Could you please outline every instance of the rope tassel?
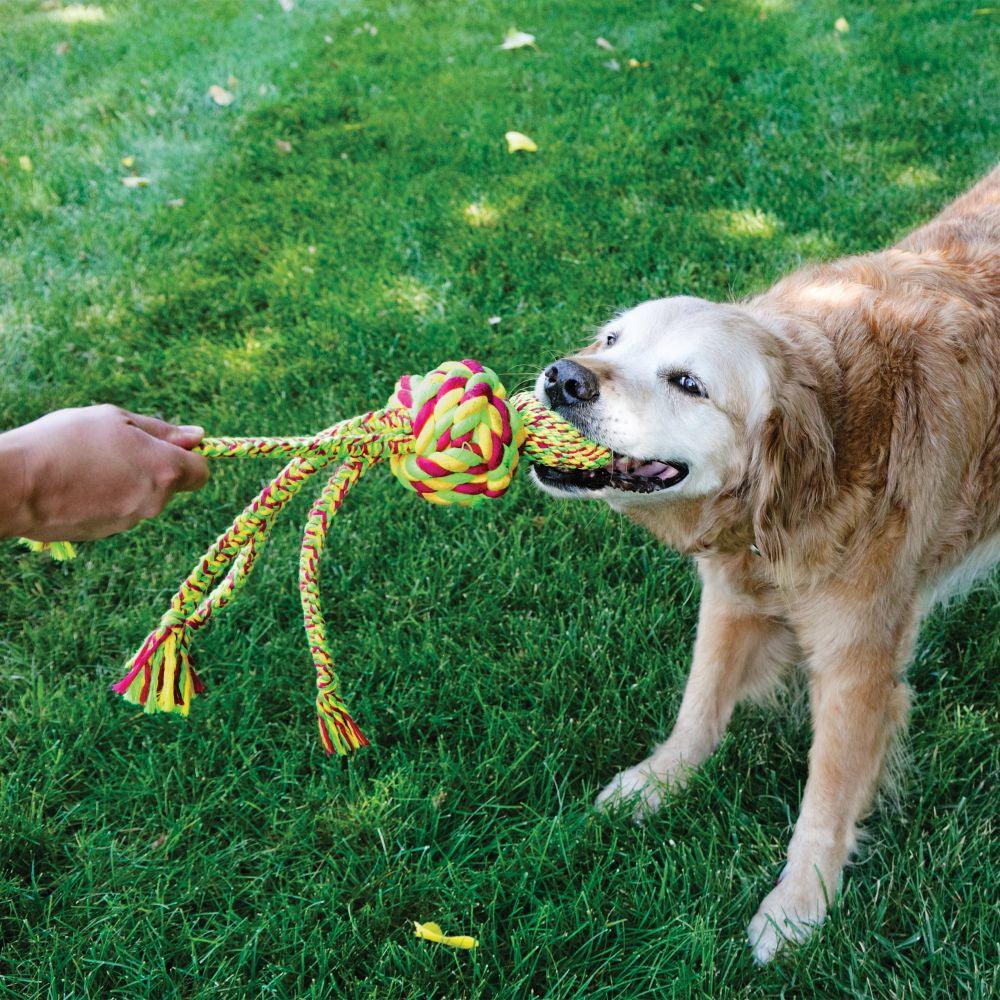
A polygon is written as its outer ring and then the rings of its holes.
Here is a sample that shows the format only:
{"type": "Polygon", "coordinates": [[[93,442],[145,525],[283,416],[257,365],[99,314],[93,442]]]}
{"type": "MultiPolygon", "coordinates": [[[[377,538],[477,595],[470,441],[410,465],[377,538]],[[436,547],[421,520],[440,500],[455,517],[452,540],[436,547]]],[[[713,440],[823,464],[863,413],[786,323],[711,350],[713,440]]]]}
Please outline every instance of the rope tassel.
{"type": "Polygon", "coordinates": [[[152,633],[130,662],[127,674],[112,687],[129,702],[143,706],[147,713],[179,711],[183,715],[188,715],[191,699],[205,689],[193,668],[190,653],[190,638],[186,622],[167,621],[174,615],[172,610],[165,617],[159,628],[152,633]]]}
{"type": "MultiPolygon", "coordinates": [[[[523,453],[533,462],[566,470],[597,470],[611,465],[611,451],[587,438],[528,393],[509,398],[495,373],[473,360],[446,363],[424,376],[403,376],[385,407],[339,423],[312,437],[205,439],[195,450],[209,458],[282,457],[288,463],[215,541],[180,586],[158,626],[129,661],[124,677],[112,687],[128,701],[143,706],[146,712],[177,712],[187,716],[192,699],[204,689],[193,666],[190,648],[193,634],[235,599],[249,577],[276,518],[298,492],[329,464],[338,464],[308,514],[300,553],[299,584],[305,629],[316,674],[319,737],[327,754],[348,754],[369,743],[347,709],[334,668],[319,591],[319,572],[330,523],[361,476],[387,458],[393,475],[409,490],[432,504],[472,506],[506,494],[523,453]]],[[[27,544],[65,558],[73,552],[68,543],[27,544]]]]}

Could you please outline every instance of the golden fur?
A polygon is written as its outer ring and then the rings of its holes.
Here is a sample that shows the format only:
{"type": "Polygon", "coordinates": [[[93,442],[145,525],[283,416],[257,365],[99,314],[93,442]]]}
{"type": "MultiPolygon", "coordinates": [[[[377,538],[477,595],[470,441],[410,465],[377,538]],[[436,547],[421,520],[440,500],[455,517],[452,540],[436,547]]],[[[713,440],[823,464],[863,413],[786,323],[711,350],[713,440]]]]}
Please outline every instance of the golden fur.
{"type": "Polygon", "coordinates": [[[892,739],[906,719],[909,696],[903,678],[921,616],[947,587],[1000,559],[1000,172],[998,168],[929,223],[885,251],[804,268],[755,298],[731,307],[673,299],[612,321],[594,346],[573,358],[599,378],[600,398],[566,411],[582,428],[639,459],[685,459],[693,437],[710,440],[712,472],[697,476],[710,454],[702,447],[685,484],[644,497],[598,494],[668,544],[695,556],[703,586],[693,663],[675,729],[647,760],[620,774],[599,797],[599,805],[630,797],[639,817],[659,805],[665,793],[711,753],[741,698],[766,692],[792,662],[802,662],[809,680],[813,733],[808,779],[782,879],[763,902],[748,931],[757,960],[767,961],[786,939],[802,939],[822,919],[855,843],[856,825],[869,807],[892,739]],[[674,357],[713,372],[707,399],[656,396],[674,357]],[[644,421],[685,429],[662,432],[661,444],[628,445],[644,421]],[[667,358],[647,380],[640,369],[667,358]],[[712,355],[714,344],[724,341],[728,350],[712,355]],[[642,344],[629,355],[628,338],[642,344]]]}

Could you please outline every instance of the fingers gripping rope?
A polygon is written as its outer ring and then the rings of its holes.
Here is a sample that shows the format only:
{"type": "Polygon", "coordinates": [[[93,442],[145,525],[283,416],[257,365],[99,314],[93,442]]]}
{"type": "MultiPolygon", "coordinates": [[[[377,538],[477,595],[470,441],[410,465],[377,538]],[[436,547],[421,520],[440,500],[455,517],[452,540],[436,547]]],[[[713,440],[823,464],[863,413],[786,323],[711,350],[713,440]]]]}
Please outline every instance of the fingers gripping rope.
{"type": "MultiPolygon", "coordinates": [[[[205,439],[196,450],[209,458],[283,457],[288,463],[214,542],[177,591],[161,621],[128,663],[126,675],[113,688],[148,712],[188,712],[191,700],[204,689],[193,667],[190,649],[191,635],[234,600],[248,578],[277,516],[315,475],[331,464],[339,463],[308,515],[300,556],[299,583],[305,628],[316,673],[318,723],[321,742],[328,753],[347,754],[368,743],[343,702],[328,643],[319,590],[320,563],[330,522],[355,484],[371,467],[387,458],[394,476],[423,499],[439,505],[474,505],[506,493],[523,452],[531,461],[562,469],[585,470],[603,468],[611,462],[610,450],[583,437],[578,430],[526,393],[509,399],[496,374],[476,361],[447,362],[425,376],[403,376],[386,407],[339,423],[313,437],[205,439]]],[[[65,558],[71,549],[35,544],[65,558]]]]}

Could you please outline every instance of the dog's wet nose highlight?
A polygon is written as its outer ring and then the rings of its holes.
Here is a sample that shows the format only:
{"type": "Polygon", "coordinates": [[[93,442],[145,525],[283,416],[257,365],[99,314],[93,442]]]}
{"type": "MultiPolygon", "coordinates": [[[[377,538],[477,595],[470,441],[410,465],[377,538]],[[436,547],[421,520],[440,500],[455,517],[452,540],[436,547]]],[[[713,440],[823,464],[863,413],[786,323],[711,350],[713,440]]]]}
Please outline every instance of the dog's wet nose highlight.
{"type": "Polygon", "coordinates": [[[548,367],[544,374],[544,389],[550,406],[571,406],[593,401],[599,394],[599,385],[597,375],[578,363],[568,359],[561,359],[548,367]]]}

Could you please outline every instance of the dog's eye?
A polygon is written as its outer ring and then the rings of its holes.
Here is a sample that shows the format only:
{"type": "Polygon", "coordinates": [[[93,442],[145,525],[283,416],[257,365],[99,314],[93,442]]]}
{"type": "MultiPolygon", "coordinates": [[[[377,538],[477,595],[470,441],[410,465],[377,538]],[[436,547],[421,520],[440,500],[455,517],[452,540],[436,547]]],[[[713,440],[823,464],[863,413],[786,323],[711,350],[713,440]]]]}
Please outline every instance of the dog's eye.
{"type": "Polygon", "coordinates": [[[668,383],[676,387],[686,394],[699,397],[706,397],[707,394],[702,384],[692,374],[680,372],[669,375],[667,379],[668,383]]]}
{"type": "Polygon", "coordinates": [[[619,332],[610,332],[604,336],[604,347],[612,347],[619,339],[619,332]]]}

